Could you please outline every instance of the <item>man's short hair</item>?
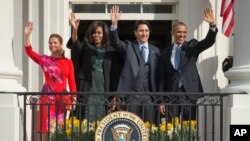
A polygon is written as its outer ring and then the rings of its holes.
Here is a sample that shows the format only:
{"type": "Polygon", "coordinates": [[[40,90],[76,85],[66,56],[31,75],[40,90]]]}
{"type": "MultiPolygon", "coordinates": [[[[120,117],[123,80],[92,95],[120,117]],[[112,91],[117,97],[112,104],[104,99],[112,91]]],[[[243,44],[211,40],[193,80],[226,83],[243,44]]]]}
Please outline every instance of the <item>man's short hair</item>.
{"type": "Polygon", "coordinates": [[[151,27],[148,21],[144,20],[139,20],[135,22],[134,27],[134,31],[138,31],[137,30],[139,26],[140,25],[144,24],[148,26],[149,30],[150,31],[151,31],[151,27]]]}
{"type": "Polygon", "coordinates": [[[172,30],[175,30],[177,26],[183,26],[187,27],[187,25],[183,22],[176,22],[174,25],[173,23],[172,30]]]}

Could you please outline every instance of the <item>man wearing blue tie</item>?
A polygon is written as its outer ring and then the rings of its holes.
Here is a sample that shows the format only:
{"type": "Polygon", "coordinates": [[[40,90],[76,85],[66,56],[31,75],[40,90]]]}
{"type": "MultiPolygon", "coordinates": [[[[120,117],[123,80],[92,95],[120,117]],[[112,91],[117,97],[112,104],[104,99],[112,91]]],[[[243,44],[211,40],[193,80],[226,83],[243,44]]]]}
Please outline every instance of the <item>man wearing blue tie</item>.
{"type": "MultiPolygon", "coordinates": [[[[199,76],[196,64],[197,59],[200,53],[212,46],[215,42],[216,36],[218,30],[217,30],[213,13],[211,8],[205,8],[204,15],[203,19],[208,22],[210,27],[208,32],[206,38],[200,41],[193,39],[189,41],[185,41],[187,34],[187,28],[186,24],[182,22],[178,22],[174,24],[171,33],[174,39],[174,43],[166,48],[162,52],[161,65],[161,72],[160,77],[161,75],[160,91],[173,92],[203,92],[202,84],[199,76]]],[[[181,108],[175,109],[164,109],[167,108],[163,105],[160,105],[160,111],[165,116],[167,111],[169,116],[177,116],[180,114],[185,119],[196,119],[196,107],[191,107],[185,106],[181,108]]],[[[188,96],[183,100],[182,98],[181,101],[188,101],[190,102],[185,104],[194,104],[198,97],[192,98],[188,96]]]]}
{"type": "Polygon", "coordinates": [[[124,63],[122,71],[117,90],[119,92],[145,92],[145,95],[135,95],[127,97],[128,105],[127,107],[128,111],[132,112],[143,118],[144,121],[148,121],[153,122],[155,114],[154,115],[155,109],[152,105],[153,97],[148,96],[146,92],[156,92],[158,84],[157,76],[159,73],[157,68],[160,57],[160,52],[158,48],[148,43],[148,41],[150,34],[150,26],[148,22],[143,20],[136,21],[134,27],[134,34],[136,39],[132,41],[122,41],[119,39],[117,27],[119,18],[121,14],[118,6],[113,6],[110,11],[111,17],[111,23],[112,21],[110,36],[111,36],[110,40],[112,46],[118,50],[124,59],[124,63]]]}

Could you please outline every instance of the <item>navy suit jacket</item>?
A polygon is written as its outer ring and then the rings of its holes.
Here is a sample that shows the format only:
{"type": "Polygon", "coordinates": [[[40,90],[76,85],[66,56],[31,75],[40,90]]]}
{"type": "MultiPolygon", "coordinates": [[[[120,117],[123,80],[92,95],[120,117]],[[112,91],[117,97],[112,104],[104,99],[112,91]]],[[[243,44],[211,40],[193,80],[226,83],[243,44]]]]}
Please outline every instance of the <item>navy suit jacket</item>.
{"type": "Polygon", "coordinates": [[[200,53],[212,46],[215,42],[217,31],[217,27],[215,31],[214,31],[210,29],[209,30],[205,39],[198,41],[195,39],[193,39],[189,41],[184,43],[181,47],[181,56],[180,67],[179,71],[175,70],[170,60],[171,60],[171,56],[172,52],[173,44],[169,46],[162,51],[161,66],[160,71],[161,69],[160,76],[161,75],[160,79],[161,79],[160,87],[160,91],[174,92],[178,92],[179,90],[179,82],[180,78],[184,87],[186,92],[203,92],[203,90],[200,78],[198,72],[196,64],[197,59],[200,53]]]}
{"type": "MultiPolygon", "coordinates": [[[[138,40],[130,41],[121,41],[119,38],[117,29],[115,30],[110,32],[111,39],[111,45],[119,51],[122,56],[124,60],[124,64],[123,67],[119,81],[117,91],[124,92],[129,92],[134,91],[139,92],[143,91],[143,67],[145,63],[139,49],[139,45],[137,41],[138,40]]],[[[158,77],[159,73],[157,68],[159,63],[160,56],[160,52],[158,48],[150,44],[149,45],[149,56],[148,60],[150,65],[150,75],[152,91],[154,92],[157,91],[157,83],[159,82],[158,77]]]]}

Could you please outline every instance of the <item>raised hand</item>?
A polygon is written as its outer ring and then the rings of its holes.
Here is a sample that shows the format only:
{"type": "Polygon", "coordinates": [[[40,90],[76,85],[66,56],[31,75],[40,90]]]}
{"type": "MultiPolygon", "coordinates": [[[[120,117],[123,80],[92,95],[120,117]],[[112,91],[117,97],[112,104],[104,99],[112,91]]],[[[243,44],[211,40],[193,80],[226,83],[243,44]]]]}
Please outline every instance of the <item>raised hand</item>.
{"type": "Polygon", "coordinates": [[[215,25],[215,20],[212,9],[207,7],[206,9],[205,7],[203,19],[209,23],[211,27],[212,26],[215,25]]]}
{"type": "Polygon", "coordinates": [[[122,12],[119,11],[119,6],[115,6],[117,5],[113,6],[112,7],[110,10],[110,14],[112,25],[113,26],[117,26],[119,20],[122,12]]]}
{"type": "Polygon", "coordinates": [[[26,37],[30,35],[32,33],[33,27],[33,23],[30,21],[28,21],[25,26],[24,29],[24,34],[26,37]]]}
{"type": "Polygon", "coordinates": [[[72,12],[70,15],[69,20],[73,29],[71,37],[72,37],[72,41],[75,42],[78,38],[78,37],[77,33],[80,22],[80,20],[78,19],[76,19],[75,14],[72,12]]]}
{"type": "Polygon", "coordinates": [[[25,46],[29,46],[31,44],[30,41],[30,34],[32,33],[33,27],[33,23],[30,21],[28,21],[25,26],[24,29],[24,44],[25,46]]]}
{"type": "Polygon", "coordinates": [[[70,15],[69,22],[70,20],[71,25],[73,28],[73,29],[77,30],[79,26],[80,20],[78,19],[76,19],[75,14],[72,12],[70,15]]]}

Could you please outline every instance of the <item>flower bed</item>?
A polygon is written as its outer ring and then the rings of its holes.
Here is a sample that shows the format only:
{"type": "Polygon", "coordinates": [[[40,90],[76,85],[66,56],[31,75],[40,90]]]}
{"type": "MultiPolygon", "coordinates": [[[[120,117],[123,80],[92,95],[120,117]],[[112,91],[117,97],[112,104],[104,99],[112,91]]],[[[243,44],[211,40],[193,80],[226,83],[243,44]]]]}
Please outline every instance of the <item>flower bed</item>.
{"type": "MultiPolygon", "coordinates": [[[[58,125],[57,131],[54,126],[54,130],[52,130],[52,132],[50,136],[51,141],[93,141],[94,139],[95,130],[99,121],[95,122],[89,122],[86,120],[80,121],[75,117],[68,119],[65,120],[65,125],[63,124],[58,125]]],[[[51,125],[55,125],[55,122],[54,124],[51,125]]]]}
{"type": "Polygon", "coordinates": [[[181,121],[177,117],[173,119],[172,122],[168,122],[168,123],[164,121],[158,126],[151,124],[148,122],[144,123],[147,128],[149,132],[150,138],[149,140],[152,141],[165,141],[168,137],[168,141],[197,141],[196,136],[196,131],[197,133],[196,126],[196,121],[192,120],[179,122],[181,121]]]}

